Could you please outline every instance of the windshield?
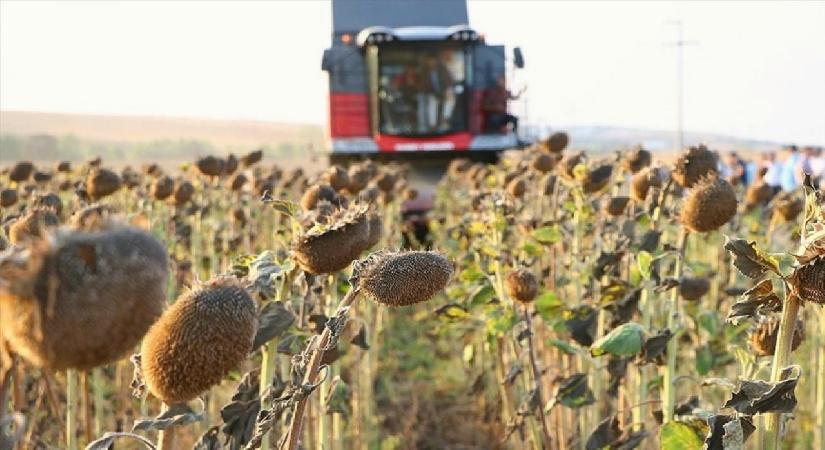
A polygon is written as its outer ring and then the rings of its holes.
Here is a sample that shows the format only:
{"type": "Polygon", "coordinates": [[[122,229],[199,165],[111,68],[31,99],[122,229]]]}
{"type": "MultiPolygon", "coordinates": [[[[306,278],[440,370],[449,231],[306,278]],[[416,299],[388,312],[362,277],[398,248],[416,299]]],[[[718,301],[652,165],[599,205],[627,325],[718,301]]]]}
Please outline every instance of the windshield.
{"type": "Polygon", "coordinates": [[[378,53],[378,124],[381,134],[416,136],[437,135],[466,130],[466,101],[465,97],[466,57],[463,46],[457,43],[440,42],[436,44],[399,44],[382,46],[378,53]]]}

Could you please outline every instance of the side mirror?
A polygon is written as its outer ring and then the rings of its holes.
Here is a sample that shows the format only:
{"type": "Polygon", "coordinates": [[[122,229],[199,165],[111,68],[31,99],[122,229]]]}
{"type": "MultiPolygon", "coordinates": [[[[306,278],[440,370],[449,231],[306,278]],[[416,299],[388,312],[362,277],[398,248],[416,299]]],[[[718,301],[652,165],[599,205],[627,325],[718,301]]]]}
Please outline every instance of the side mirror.
{"type": "Polygon", "coordinates": [[[332,59],[331,50],[329,49],[325,49],[323,53],[322,61],[321,63],[321,67],[322,71],[330,71],[332,64],[332,59]]]}
{"type": "Polygon", "coordinates": [[[524,68],[525,64],[524,58],[520,47],[514,47],[513,50],[513,60],[515,67],[519,68],[520,69],[524,68]]]}

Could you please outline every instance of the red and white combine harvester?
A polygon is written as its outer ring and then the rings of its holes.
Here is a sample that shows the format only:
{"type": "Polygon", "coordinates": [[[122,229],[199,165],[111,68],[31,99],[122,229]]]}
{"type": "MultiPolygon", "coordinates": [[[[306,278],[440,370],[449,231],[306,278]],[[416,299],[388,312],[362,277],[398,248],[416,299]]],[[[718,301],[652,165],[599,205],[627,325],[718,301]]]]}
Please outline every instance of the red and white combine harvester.
{"type": "MultiPolygon", "coordinates": [[[[507,112],[507,101],[512,98],[506,89],[507,67],[504,46],[487,44],[483,35],[469,26],[466,0],[333,0],[333,30],[331,47],[324,52],[322,67],[329,75],[329,143],[332,163],[345,163],[351,159],[373,158],[383,160],[427,161],[464,157],[480,161],[495,161],[499,151],[519,147],[521,143],[517,135],[517,119],[507,112]]],[[[512,66],[520,69],[524,64],[520,48],[514,48],[512,66]]]]}

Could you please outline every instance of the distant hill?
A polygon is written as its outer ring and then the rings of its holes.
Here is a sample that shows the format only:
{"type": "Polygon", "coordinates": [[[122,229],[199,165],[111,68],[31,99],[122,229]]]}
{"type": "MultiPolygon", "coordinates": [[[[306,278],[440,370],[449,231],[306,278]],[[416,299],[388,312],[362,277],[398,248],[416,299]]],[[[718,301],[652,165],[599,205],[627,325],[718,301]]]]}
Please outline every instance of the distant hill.
{"type": "MultiPolygon", "coordinates": [[[[171,161],[189,160],[194,155],[231,152],[240,153],[263,147],[273,157],[300,160],[324,151],[323,127],[316,124],[293,124],[262,121],[140,116],[121,116],[11,111],[0,111],[0,162],[23,158],[44,161],[53,161],[59,159],[83,160],[100,154],[111,161],[138,162],[147,158],[171,161]]],[[[573,148],[602,152],[640,143],[650,150],[671,153],[673,142],[672,131],[650,130],[604,126],[562,126],[553,128],[565,130],[570,134],[573,148]]],[[[702,142],[721,150],[765,151],[777,148],[780,144],[712,134],[688,132],[685,136],[686,143],[690,145],[702,142]]],[[[548,135],[552,129],[532,127],[531,131],[538,136],[548,135]]]]}
{"type": "Polygon", "coordinates": [[[141,116],[126,116],[6,111],[0,111],[0,134],[24,135],[46,134],[56,136],[73,135],[79,138],[100,141],[123,142],[134,142],[173,139],[185,139],[206,141],[218,146],[252,146],[276,145],[282,142],[305,139],[309,142],[319,143],[322,138],[321,126],[316,125],[294,124],[261,121],[141,116]]]}

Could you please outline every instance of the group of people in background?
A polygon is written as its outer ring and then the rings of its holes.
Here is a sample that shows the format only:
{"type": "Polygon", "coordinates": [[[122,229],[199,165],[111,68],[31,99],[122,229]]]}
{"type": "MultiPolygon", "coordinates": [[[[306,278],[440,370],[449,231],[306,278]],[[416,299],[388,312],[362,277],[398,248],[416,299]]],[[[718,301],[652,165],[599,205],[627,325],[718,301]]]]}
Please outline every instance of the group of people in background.
{"type": "Polygon", "coordinates": [[[825,176],[825,152],[822,147],[809,146],[800,148],[794,145],[787,145],[777,152],[772,151],[763,153],[755,160],[746,160],[738,153],[734,151],[729,152],[720,159],[720,174],[725,178],[739,184],[748,185],[761,181],[774,188],[774,192],[785,191],[793,191],[800,187],[804,180],[805,174],[810,174],[816,186],[825,176]]]}

